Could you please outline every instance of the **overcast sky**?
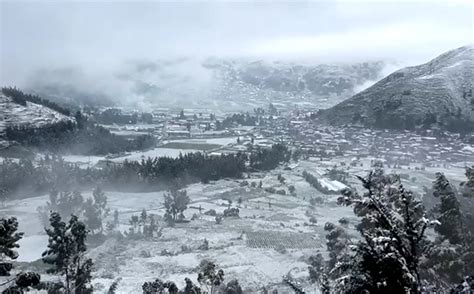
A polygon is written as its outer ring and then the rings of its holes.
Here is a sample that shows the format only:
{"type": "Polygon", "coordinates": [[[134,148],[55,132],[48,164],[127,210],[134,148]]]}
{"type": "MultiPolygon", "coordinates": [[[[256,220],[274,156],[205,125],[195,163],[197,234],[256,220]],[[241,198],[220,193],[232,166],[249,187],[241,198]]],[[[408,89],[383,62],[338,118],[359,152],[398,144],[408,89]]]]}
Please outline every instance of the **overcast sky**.
{"type": "Polygon", "coordinates": [[[474,42],[473,37],[474,1],[466,0],[426,1],[338,1],[281,2],[263,1],[256,2],[230,1],[168,1],[164,2],[108,1],[1,1],[1,82],[10,84],[38,67],[52,67],[78,65],[88,68],[102,68],[131,59],[146,59],[167,58],[171,56],[209,56],[281,59],[312,59],[322,62],[332,62],[354,60],[388,59],[411,63],[426,61],[447,50],[474,42]]]}

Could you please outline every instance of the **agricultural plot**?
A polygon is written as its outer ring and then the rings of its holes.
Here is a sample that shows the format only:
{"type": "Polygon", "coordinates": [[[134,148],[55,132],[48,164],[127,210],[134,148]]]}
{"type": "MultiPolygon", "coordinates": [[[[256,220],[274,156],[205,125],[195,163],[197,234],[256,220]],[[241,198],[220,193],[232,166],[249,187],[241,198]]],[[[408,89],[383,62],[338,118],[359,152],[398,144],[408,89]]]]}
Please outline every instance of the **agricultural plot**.
{"type": "Polygon", "coordinates": [[[294,249],[317,248],[321,245],[314,239],[312,234],[306,233],[279,232],[275,231],[254,231],[252,232],[246,232],[246,246],[253,248],[268,248],[279,249],[283,248],[288,249],[294,249]]]}

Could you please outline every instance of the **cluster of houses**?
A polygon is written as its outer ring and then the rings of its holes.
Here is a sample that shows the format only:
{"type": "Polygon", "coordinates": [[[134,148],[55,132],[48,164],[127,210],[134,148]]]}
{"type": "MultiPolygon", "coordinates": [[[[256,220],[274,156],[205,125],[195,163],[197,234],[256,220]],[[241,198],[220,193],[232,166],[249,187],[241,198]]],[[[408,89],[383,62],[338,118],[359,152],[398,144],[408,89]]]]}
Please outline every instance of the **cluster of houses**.
{"type": "Polygon", "coordinates": [[[474,162],[474,147],[466,138],[461,139],[459,135],[448,132],[434,135],[433,131],[428,130],[423,134],[407,131],[400,131],[378,130],[356,127],[330,127],[317,125],[311,121],[289,121],[289,132],[294,139],[293,144],[304,152],[311,154],[317,154],[324,157],[345,156],[361,157],[374,156],[381,158],[391,164],[409,165],[411,163],[419,163],[442,162],[446,163],[459,162],[474,162]]]}
{"type": "Polygon", "coordinates": [[[318,156],[322,158],[329,158],[341,156],[355,158],[375,156],[384,160],[390,164],[406,165],[411,163],[450,162],[466,162],[473,161],[474,155],[474,146],[461,139],[459,135],[450,133],[435,134],[428,130],[423,134],[407,131],[376,130],[358,127],[331,127],[319,125],[302,114],[296,115],[292,112],[266,117],[267,124],[255,126],[238,126],[222,130],[216,129],[218,119],[222,121],[225,117],[217,117],[211,113],[186,113],[182,110],[179,114],[162,111],[153,113],[153,123],[141,125],[108,126],[112,131],[122,135],[150,133],[156,136],[160,140],[166,140],[195,138],[199,139],[229,137],[239,137],[234,143],[212,151],[217,153],[247,151],[249,146],[259,146],[265,149],[278,142],[283,142],[307,156],[318,156]]]}

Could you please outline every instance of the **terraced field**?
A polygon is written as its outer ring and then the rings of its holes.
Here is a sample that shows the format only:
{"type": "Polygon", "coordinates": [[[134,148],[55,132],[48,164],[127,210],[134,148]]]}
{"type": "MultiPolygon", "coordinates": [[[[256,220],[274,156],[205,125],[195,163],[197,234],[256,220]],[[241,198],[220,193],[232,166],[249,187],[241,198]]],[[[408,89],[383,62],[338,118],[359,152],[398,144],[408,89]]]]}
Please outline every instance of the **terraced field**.
{"type": "Polygon", "coordinates": [[[251,232],[246,232],[246,246],[253,248],[268,248],[279,249],[283,248],[287,249],[295,249],[316,248],[320,247],[320,245],[313,236],[312,234],[306,233],[278,232],[279,231],[255,231],[251,232]]]}

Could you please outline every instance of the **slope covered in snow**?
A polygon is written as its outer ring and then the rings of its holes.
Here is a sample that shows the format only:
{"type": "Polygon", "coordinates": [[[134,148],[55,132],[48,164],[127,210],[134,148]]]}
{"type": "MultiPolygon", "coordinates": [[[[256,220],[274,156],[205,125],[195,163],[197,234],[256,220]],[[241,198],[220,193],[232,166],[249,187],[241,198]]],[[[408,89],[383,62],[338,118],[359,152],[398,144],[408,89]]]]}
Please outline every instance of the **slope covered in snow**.
{"type": "Polygon", "coordinates": [[[6,96],[0,92],[0,139],[8,126],[19,125],[23,125],[40,126],[65,120],[72,120],[73,118],[62,114],[45,106],[29,102],[26,102],[26,106],[21,105],[13,102],[11,98],[6,96]]]}
{"type": "Polygon", "coordinates": [[[472,124],[474,129],[474,98],[472,92],[474,77],[474,47],[470,45],[449,51],[422,65],[404,68],[393,73],[367,89],[347,100],[321,113],[321,118],[332,124],[361,124],[367,126],[387,128],[408,129],[421,125],[427,127],[435,125],[445,128],[472,124]]]}

